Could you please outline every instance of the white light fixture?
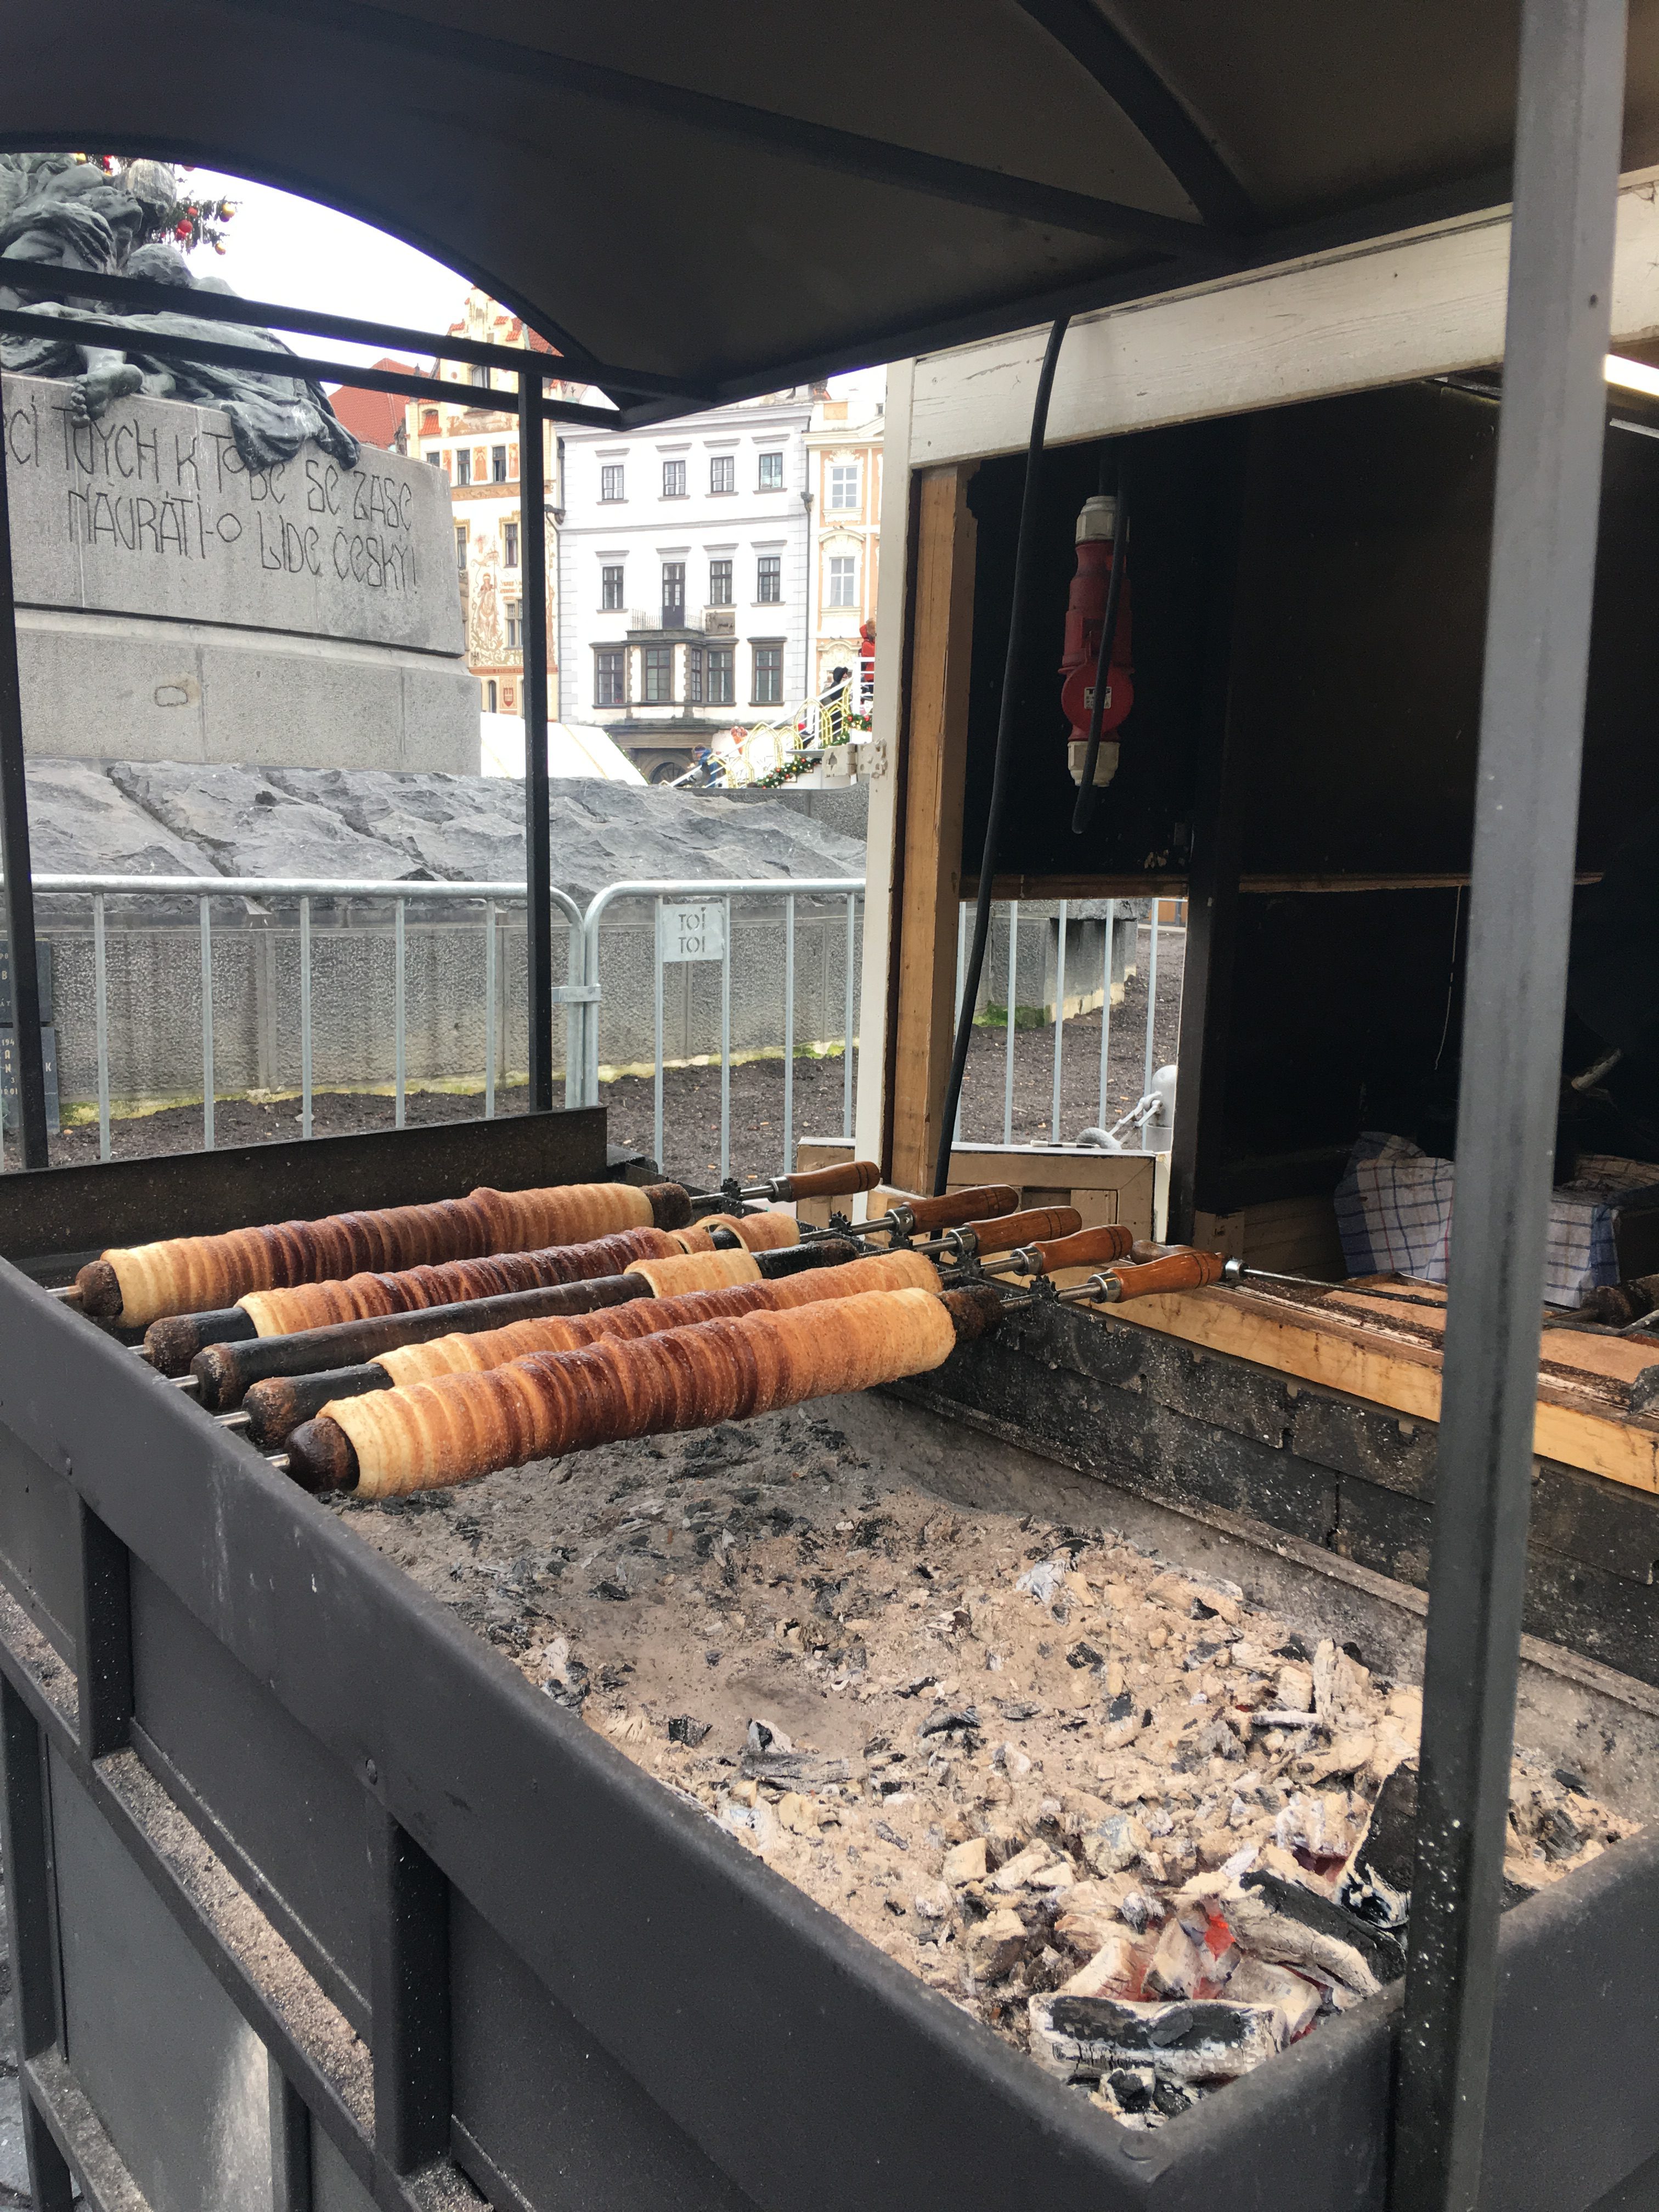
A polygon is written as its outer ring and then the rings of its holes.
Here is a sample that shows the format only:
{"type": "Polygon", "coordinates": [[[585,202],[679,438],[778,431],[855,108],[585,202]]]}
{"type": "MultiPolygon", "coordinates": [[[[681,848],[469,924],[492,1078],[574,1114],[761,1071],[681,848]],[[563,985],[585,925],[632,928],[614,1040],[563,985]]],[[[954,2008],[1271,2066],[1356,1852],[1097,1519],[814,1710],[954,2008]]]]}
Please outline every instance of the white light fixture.
{"type": "Polygon", "coordinates": [[[1659,370],[1629,357],[1609,354],[1605,358],[1604,373],[1606,383],[1653,396],[1659,396],[1659,370]]]}

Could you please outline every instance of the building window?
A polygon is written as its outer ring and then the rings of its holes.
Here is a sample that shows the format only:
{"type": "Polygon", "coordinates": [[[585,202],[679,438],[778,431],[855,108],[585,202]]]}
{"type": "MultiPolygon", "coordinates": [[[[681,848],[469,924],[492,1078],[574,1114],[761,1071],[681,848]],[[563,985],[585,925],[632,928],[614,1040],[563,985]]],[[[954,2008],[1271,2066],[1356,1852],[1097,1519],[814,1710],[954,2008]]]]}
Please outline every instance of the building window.
{"type": "Polygon", "coordinates": [[[672,704],[673,698],[673,648],[670,647],[647,647],[642,651],[642,680],[641,703],[647,705],[672,704]]]}
{"type": "Polygon", "coordinates": [[[468,563],[469,527],[465,524],[455,525],[456,556],[458,570],[463,574],[466,571],[468,563]]]}
{"type": "Polygon", "coordinates": [[[616,463],[601,465],[600,498],[603,502],[622,501],[624,497],[624,465],[616,463]]]}
{"type": "Polygon", "coordinates": [[[704,659],[702,647],[689,647],[686,653],[686,697],[689,703],[702,704],[703,700],[704,678],[704,659]]]}
{"type": "Polygon", "coordinates": [[[455,451],[455,481],[458,485],[469,485],[472,479],[471,462],[472,459],[471,449],[459,448],[455,451]]]}
{"type": "Polygon", "coordinates": [[[780,450],[772,452],[763,452],[758,456],[759,466],[758,486],[760,489],[782,489],[784,481],[784,455],[780,450]]]}
{"type": "Polygon", "coordinates": [[[828,581],[825,600],[826,607],[835,609],[851,609],[856,605],[856,556],[831,556],[828,562],[828,581]]]}
{"type": "Polygon", "coordinates": [[[489,388],[489,372],[487,366],[481,364],[468,364],[466,382],[472,387],[489,388]]]}
{"type": "Polygon", "coordinates": [[[665,498],[680,498],[687,495],[687,464],[684,459],[665,459],[663,465],[662,495],[665,498]]]}
{"type": "Polygon", "coordinates": [[[624,651],[622,647],[598,648],[595,653],[595,673],[594,700],[596,708],[616,708],[624,705],[624,651]]]}
{"type": "Polygon", "coordinates": [[[423,448],[422,458],[429,464],[441,469],[444,467],[444,457],[441,449],[434,447],[423,448]]]}
{"type": "Polygon", "coordinates": [[[757,557],[756,599],[760,604],[776,604],[781,602],[781,556],[778,555],[762,555],[757,557]]]}
{"type": "Polygon", "coordinates": [[[490,481],[503,483],[507,480],[507,449],[505,444],[494,445],[490,449],[490,481]]]}
{"type": "Polygon", "coordinates": [[[521,650],[523,645],[521,602],[507,599],[504,603],[507,647],[510,650],[521,650]]]}
{"type": "Polygon", "coordinates": [[[734,678],[735,647],[708,647],[705,655],[706,703],[715,706],[731,706],[734,700],[734,678]]]}
{"type": "Polygon", "coordinates": [[[601,567],[601,611],[620,610],[623,605],[623,565],[620,563],[605,563],[601,567]]]}
{"type": "Polygon", "coordinates": [[[507,568],[516,568],[520,564],[520,525],[514,521],[507,521],[503,524],[503,566],[507,568]]]}
{"type": "Polygon", "coordinates": [[[729,453],[711,456],[709,491],[714,495],[730,494],[735,492],[735,456],[729,453]]]}
{"type": "Polygon", "coordinates": [[[860,504],[860,471],[858,463],[832,465],[829,472],[829,508],[835,510],[856,510],[860,504]]]}
{"type": "Polygon", "coordinates": [[[752,702],[756,705],[778,705],[782,702],[782,647],[779,645],[756,645],[753,649],[754,676],[752,702]]]}
{"type": "Polygon", "coordinates": [[[662,621],[664,628],[684,627],[685,614],[685,563],[682,562],[664,562],[661,573],[662,592],[661,602],[662,621]]]}
{"type": "Polygon", "coordinates": [[[730,558],[711,559],[709,563],[708,604],[712,606],[728,606],[733,603],[733,563],[730,558]]]}
{"type": "Polygon", "coordinates": [[[486,679],[484,684],[484,711],[493,714],[498,711],[497,685],[495,679],[486,679]]]}

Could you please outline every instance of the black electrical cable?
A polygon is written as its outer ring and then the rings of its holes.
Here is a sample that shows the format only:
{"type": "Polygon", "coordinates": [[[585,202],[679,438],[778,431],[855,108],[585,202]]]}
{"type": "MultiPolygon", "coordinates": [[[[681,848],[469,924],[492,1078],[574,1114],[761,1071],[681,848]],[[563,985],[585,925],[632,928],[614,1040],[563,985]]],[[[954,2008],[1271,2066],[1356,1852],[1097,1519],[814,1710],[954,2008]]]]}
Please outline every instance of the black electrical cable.
{"type": "Polygon", "coordinates": [[[1091,820],[1097,795],[1095,781],[1112,653],[1117,629],[1121,586],[1126,564],[1129,507],[1127,462],[1120,465],[1115,526],[1114,549],[1095,677],[1082,780],[1074,807],[1072,826],[1073,835],[1083,835],[1091,820]]]}
{"type": "Polygon", "coordinates": [[[1036,392],[1017,539],[1007,643],[987,827],[981,860],[974,933],[962,991],[961,1006],[951,1066],[943,1103],[933,1190],[940,1195],[946,1188],[956,1122],[988,935],[993,884],[1008,790],[1012,729],[1026,627],[1030,553],[1036,530],[1039,470],[1055,368],[1069,317],[1060,316],[1050,330],[1036,392]]]}

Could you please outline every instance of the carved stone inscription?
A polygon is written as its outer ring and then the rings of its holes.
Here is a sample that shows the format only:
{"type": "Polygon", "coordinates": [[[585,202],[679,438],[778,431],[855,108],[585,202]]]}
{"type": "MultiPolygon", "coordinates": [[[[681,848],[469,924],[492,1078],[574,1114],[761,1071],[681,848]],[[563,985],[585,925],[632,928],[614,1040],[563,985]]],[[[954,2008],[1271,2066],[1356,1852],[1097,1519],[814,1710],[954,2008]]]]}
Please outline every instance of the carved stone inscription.
{"type": "Polygon", "coordinates": [[[358,467],[348,471],[312,445],[264,472],[246,467],[222,413],[169,402],[120,400],[95,422],[77,419],[65,384],[7,379],[3,415],[19,603],[234,624],[455,653],[462,644],[447,484],[428,465],[365,446],[358,467]]]}

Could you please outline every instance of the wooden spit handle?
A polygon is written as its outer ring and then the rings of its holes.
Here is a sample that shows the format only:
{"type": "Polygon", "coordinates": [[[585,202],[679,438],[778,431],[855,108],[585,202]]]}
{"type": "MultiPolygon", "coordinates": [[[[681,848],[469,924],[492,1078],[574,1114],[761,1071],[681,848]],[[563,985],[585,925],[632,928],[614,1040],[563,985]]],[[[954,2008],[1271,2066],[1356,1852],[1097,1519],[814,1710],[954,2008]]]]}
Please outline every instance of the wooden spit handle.
{"type": "Polygon", "coordinates": [[[1109,1224],[1081,1230],[1079,1233],[1054,1235],[1050,1231],[1043,1241],[1034,1241],[1027,1247],[1039,1264],[1041,1273],[1051,1275],[1063,1268],[1077,1267],[1097,1267],[1127,1259],[1131,1249],[1132,1232],[1125,1226],[1109,1224]]]}
{"type": "MultiPolygon", "coordinates": [[[[1048,1238],[1069,1241],[1081,1227],[1081,1216],[1072,1207],[1029,1209],[1000,1218],[975,1222],[967,1232],[972,1236],[981,1254],[997,1254],[1036,1245],[1038,1240],[1048,1238]]],[[[947,1255],[940,1255],[940,1263],[949,1265],[947,1255]]]]}
{"type": "Polygon", "coordinates": [[[913,1218],[916,1231],[924,1233],[1009,1215],[1018,1206],[1019,1193],[1015,1188],[1003,1184],[964,1188],[934,1198],[899,1199],[896,1203],[907,1208],[913,1218]]]}
{"type": "Polygon", "coordinates": [[[880,1179],[880,1167],[874,1162],[857,1160],[777,1178],[773,1186],[777,1197],[784,1200],[857,1194],[872,1189],[880,1179]]]}
{"type": "Polygon", "coordinates": [[[1109,1272],[1121,1286],[1119,1296],[1122,1300],[1200,1288],[1220,1281],[1225,1262],[1221,1254],[1190,1249],[1172,1252],[1163,1258],[1145,1264],[1113,1267],[1109,1272]]]}

